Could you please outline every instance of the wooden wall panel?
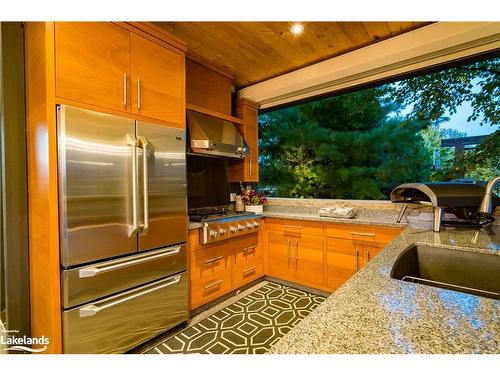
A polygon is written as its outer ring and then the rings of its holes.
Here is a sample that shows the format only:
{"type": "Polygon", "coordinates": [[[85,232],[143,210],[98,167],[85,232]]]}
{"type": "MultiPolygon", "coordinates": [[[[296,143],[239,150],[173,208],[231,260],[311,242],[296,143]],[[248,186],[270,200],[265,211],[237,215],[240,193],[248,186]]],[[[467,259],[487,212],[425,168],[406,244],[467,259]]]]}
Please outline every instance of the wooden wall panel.
{"type": "Polygon", "coordinates": [[[35,22],[26,24],[25,37],[27,137],[28,147],[28,190],[30,265],[30,303],[32,336],[37,337],[44,335],[49,338],[50,342],[46,353],[62,353],[60,296],[58,212],[56,121],[55,109],[54,46],[54,23],[35,22]]]}

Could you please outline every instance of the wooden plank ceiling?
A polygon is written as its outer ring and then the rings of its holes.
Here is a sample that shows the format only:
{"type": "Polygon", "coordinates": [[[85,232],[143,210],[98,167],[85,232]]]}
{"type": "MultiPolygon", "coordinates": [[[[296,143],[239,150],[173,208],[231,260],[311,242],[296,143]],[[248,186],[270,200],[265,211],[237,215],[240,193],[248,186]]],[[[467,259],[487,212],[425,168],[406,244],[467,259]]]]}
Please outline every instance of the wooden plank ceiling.
{"type": "Polygon", "coordinates": [[[291,22],[156,22],[156,24],[182,39],[188,44],[188,51],[227,68],[233,72],[237,88],[245,87],[262,81],[368,45],[403,33],[428,24],[430,22],[301,22],[305,30],[297,36],[290,32],[291,22]]]}

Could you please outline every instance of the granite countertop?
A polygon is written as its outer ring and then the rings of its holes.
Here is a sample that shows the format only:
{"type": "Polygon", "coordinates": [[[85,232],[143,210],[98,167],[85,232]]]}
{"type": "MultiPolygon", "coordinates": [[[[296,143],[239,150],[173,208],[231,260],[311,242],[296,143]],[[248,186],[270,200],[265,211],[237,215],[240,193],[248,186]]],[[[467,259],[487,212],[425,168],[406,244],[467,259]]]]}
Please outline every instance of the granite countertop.
{"type": "Polygon", "coordinates": [[[441,232],[435,233],[429,228],[408,227],[371,261],[271,348],[270,353],[280,354],[303,353],[500,353],[500,301],[402,281],[390,278],[391,269],[399,254],[410,245],[416,243],[445,247],[459,251],[483,252],[500,255],[500,226],[494,225],[480,230],[444,228],[441,232]]]}
{"type": "Polygon", "coordinates": [[[320,216],[316,213],[303,213],[281,212],[278,211],[274,212],[264,212],[261,216],[272,218],[281,218],[327,222],[334,223],[345,223],[373,225],[401,227],[405,227],[407,223],[396,223],[397,216],[393,215],[387,215],[387,213],[375,210],[361,214],[352,219],[348,219],[325,217],[320,216]]]}
{"type": "MultiPolygon", "coordinates": [[[[262,217],[295,219],[298,220],[306,220],[336,223],[347,223],[373,225],[399,227],[405,227],[408,223],[396,223],[397,215],[393,212],[374,210],[368,210],[361,212],[353,219],[348,219],[324,217],[319,216],[317,213],[279,211],[266,211],[258,216],[262,217]]],[[[197,222],[189,222],[188,230],[201,228],[201,223],[197,222]]]]}

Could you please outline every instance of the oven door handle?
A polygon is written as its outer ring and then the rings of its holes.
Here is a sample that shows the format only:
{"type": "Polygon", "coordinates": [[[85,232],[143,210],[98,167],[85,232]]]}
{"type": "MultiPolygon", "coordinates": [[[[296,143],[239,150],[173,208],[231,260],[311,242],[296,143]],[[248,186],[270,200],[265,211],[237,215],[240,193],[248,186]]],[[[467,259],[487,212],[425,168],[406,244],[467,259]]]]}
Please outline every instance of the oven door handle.
{"type": "Polygon", "coordinates": [[[168,278],[165,283],[155,286],[113,301],[99,305],[98,303],[94,304],[88,305],[79,309],[79,318],[93,316],[103,311],[113,307],[127,302],[153,292],[175,284],[179,283],[181,279],[181,275],[175,275],[175,276],[168,278]]]}
{"type": "Polygon", "coordinates": [[[145,263],[157,259],[177,254],[181,251],[181,246],[177,246],[166,249],[164,249],[149,256],[141,258],[114,264],[103,266],[87,267],[79,270],[79,278],[84,278],[93,277],[103,273],[109,272],[117,270],[131,266],[140,264],[145,263]]]}

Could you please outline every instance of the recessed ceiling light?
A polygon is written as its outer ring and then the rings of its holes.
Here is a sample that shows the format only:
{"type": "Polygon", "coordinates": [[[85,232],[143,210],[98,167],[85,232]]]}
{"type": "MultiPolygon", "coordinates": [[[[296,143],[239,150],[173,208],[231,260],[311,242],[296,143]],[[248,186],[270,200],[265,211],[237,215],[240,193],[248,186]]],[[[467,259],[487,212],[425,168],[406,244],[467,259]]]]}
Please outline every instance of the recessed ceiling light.
{"type": "Polygon", "coordinates": [[[303,25],[299,23],[296,23],[292,25],[290,29],[291,33],[295,34],[293,35],[298,35],[302,33],[304,29],[303,25]]]}

